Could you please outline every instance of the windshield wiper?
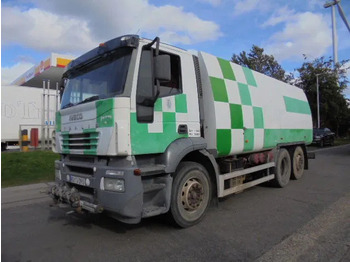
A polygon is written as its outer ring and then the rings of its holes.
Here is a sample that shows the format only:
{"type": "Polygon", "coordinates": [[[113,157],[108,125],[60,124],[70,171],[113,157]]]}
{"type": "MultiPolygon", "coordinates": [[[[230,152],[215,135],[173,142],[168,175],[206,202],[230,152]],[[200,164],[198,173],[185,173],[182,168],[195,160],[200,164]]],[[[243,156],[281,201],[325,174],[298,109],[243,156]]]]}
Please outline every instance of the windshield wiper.
{"type": "Polygon", "coordinates": [[[94,101],[100,99],[100,96],[98,95],[93,96],[89,97],[78,103],[76,104],[81,104],[86,103],[92,101],[94,101]]]}
{"type": "Polygon", "coordinates": [[[65,105],[60,109],[63,109],[74,106],[76,104],[70,103],[69,103],[65,105]]]}

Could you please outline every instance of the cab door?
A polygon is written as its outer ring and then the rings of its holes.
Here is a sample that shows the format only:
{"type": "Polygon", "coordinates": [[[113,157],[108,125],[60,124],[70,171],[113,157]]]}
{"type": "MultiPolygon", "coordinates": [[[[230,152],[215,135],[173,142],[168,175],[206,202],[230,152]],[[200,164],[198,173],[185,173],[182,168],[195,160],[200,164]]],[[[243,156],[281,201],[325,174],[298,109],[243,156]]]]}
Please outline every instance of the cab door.
{"type": "MultiPolygon", "coordinates": [[[[200,137],[199,108],[198,102],[197,87],[193,60],[192,56],[183,50],[165,45],[161,45],[159,55],[165,54],[170,56],[171,72],[171,77],[170,81],[161,81],[160,83],[158,100],[156,100],[152,111],[153,115],[153,121],[148,123],[143,123],[138,117],[136,102],[137,98],[132,100],[132,107],[136,111],[131,113],[131,147],[133,155],[143,154],[163,153],[170,144],[178,139],[186,137],[200,137]]],[[[142,62],[144,50],[140,49],[140,61],[138,71],[138,82],[140,81],[139,77],[147,75],[144,71],[147,70],[152,74],[152,68],[146,68],[144,61],[142,62]]],[[[139,86],[136,86],[135,96],[137,96],[139,86]]]]}

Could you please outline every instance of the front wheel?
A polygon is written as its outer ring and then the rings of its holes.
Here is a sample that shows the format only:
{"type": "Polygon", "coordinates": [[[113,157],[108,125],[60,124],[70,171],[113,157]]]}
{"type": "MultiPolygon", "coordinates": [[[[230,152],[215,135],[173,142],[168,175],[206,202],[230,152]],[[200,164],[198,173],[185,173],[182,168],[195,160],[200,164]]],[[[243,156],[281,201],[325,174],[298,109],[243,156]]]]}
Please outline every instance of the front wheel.
{"type": "Polygon", "coordinates": [[[209,205],[211,197],[211,183],[209,175],[206,169],[200,164],[193,162],[182,162],[177,169],[172,188],[170,212],[176,224],[184,228],[192,226],[196,224],[202,220],[209,205]]]}

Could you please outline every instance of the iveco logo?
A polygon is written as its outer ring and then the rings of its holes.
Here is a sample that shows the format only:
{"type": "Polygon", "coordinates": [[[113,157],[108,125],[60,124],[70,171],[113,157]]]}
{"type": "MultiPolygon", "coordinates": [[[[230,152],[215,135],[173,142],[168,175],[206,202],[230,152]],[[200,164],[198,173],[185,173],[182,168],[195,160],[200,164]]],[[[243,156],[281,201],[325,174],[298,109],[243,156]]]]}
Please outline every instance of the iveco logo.
{"type": "Polygon", "coordinates": [[[82,120],[83,118],[83,114],[81,113],[77,113],[79,114],[73,114],[69,116],[69,121],[73,121],[82,120]]]}

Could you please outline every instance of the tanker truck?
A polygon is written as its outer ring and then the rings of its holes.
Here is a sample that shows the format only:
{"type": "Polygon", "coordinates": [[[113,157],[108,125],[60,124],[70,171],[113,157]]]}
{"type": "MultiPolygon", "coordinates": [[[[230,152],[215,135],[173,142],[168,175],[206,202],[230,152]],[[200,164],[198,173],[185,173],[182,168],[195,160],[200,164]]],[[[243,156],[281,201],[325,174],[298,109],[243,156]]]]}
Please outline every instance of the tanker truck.
{"type": "Polygon", "coordinates": [[[56,149],[61,159],[55,162],[55,184],[49,192],[55,200],[70,204],[73,209],[80,212],[104,213],[124,223],[138,223],[144,218],[167,213],[174,222],[181,227],[189,227],[202,220],[212,200],[225,197],[262,183],[270,183],[278,187],[285,187],[291,179],[300,179],[308,165],[306,145],[312,143],[312,121],[310,108],[304,92],[300,89],[228,61],[203,52],[191,52],[160,42],[158,37],[153,40],[144,39],[136,35],[125,35],[104,43],[73,61],[67,66],[61,84],[63,91],[60,110],[56,114],[56,149]]]}

